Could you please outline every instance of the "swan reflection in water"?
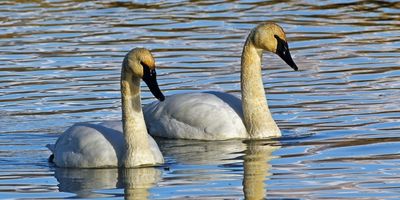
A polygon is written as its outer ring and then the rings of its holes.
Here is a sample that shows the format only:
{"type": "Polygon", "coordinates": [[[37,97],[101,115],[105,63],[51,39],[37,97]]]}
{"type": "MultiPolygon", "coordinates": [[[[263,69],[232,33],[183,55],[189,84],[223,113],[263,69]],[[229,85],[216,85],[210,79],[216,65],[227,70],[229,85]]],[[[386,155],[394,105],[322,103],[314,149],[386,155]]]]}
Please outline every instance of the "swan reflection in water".
{"type": "Polygon", "coordinates": [[[118,168],[102,169],[78,169],[56,168],[55,172],[55,176],[59,183],[59,190],[62,192],[67,192],[74,193],[81,198],[95,198],[115,196],[115,194],[99,193],[94,190],[122,188],[124,188],[124,195],[125,199],[147,199],[150,194],[148,190],[158,183],[161,179],[162,169],[151,167],[147,167],[145,168],[117,169],[118,168]]]}
{"type": "MultiPolygon", "coordinates": [[[[166,158],[168,158],[168,163],[176,162],[179,165],[183,164],[190,165],[195,165],[194,170],[192,166],[190,169],[177,170],[173,173],[178,176],[185,172],[184,180],[170,181],[171,185],[182,184],[194,184],[209,183],[213,181],[228,180],[229,182],[233,178],[237,179],[238,166],[243,162],[243,177],[239,177],[242,179],[243,192],[245,199],[262,199],[266,197],[266,186],[265,181],[268,179],[271,166],[268,162],[273,158],[272,153],[281,147],[279,141],[263,140],[250,140],[246,141],[236,140],[217,141],[209,142],[194,140],[163,140],[158,142],[161,150],[166,158]],[[206,168],[196,165],[215,165],[217,169],[214,171],[208,167],[206,168]]],[[[236,187],[232,186],[231,191],[226,191],[227,196],[222,196],[228,198],[237,198],[237,196],[229,196],[229,193],[239,193],[236,187]]],[[[172,171],[174,167],[170,163],[172,171]]],[[[165,183],[164,186],[169,187],[165,183]]]]}
{"type": "MultiPolygon", "coordinates": [[[[107,189],[124,188],[124,199],[146,199],[150,197],[149,189],[158,185],[173,189],[178,186],[183,187],[191,185],[202,185],[208,182],[223,180],[242,179],[243,191],[237,191],[238,188],[232,186],[231,191],[225,191],[230,198],[229,193],[240,195],[243,194],[246,199],[262,199],[266,197],[266,186],[265,182],[268,178],[271,166],[268,162],[273,158],[272,153],[279,148],[279,142],[273,141],[246,141],[234,140],[209,142],[192,140],[161,140],[157,142],[166,159],[166,165],[170,170],[163,173],[172,173],[164,179],[172,178],[174,181],[170,180],[160,183],[164,169],[151,167],[145,168],[121,169],[68,169],[56,168],[55,176],[59,182],[59,191],[75,193],[79,197],[85,198],[118,196],[121,194],[109,193],[100,193],[95,190],[107,189]],[[214,165],[216,170],[204,169],[203,165],[214,165]],[[240,166],[243,161],[243,178],[237,170],[240,166]],[[183,168],[182,165],[193,165],[194,167],[183,168]]],[[[171,191],[172,195],[180,196],[177,191],[171,191]]]]}
{"type": "Polygon", "coordinates": [[[273,159],[272,153],[276,150],[280,148],[280,146],[276,144],[272,144],[264,141],[246,141],[247,147],[244,158],[243,167],[244,174],[243,177],[243,190],[245,199],[250,200],[257,200],[266,198],[267,193],[266,190],[266,186],[265,182],[271,174],[270,175],[271,164],[268,162],[273,159]]]}

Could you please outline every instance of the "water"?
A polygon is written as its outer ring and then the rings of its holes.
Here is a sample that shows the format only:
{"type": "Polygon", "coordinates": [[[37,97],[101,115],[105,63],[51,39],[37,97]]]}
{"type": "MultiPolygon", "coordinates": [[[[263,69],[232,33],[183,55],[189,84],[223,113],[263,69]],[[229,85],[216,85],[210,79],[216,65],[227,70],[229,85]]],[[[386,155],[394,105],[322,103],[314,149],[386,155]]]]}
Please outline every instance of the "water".
{"type": "MultiPolygon", "coordinates": [[[[258,199],[262,198],[327,199],[400,199],[399,169],[400,123],[399,105],[400,93],[400,4],[395,1],[245,1],[166,1],[158,2],[102,1],[38,1],[0,1],[0,198],[17,199],[49,198],[182,199],[258,199]],[[239,95],[240,53],[245,38],[251,28],[263,21],[277,22],[286,30],[292,54],[301,71],[294,72],[275,55],[264,54],[264,82],[273,115],[285,135],[277,141],[237,141],[211,142],[160,140],[159,145],[166,159],[165,167],[120,171],[113,169],[89,170],[74,170],[58,169],[46,162],[50,152],[44,146],[55,141],[60,133],[75,122],[120,119],[119,80],[121,61],[127,51],[135,47],[145,47],[151,49],[156,58],[160,86],[166,95],[195,91],[217,90],[239,95]]],[[[143,87],[144,104],[154,100],[147,88],[143,87]]]]}

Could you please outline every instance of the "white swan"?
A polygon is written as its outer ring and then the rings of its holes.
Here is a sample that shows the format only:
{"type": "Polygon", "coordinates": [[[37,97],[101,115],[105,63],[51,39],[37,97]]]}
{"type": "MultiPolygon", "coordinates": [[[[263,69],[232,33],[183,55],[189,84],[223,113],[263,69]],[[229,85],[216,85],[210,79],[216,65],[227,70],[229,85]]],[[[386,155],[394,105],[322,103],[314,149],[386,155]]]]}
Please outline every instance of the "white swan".
{"type": "Polygon", "coordinates": [[[278,25],[274,23],[262,23],[253,29],[250,33],[245,43],[242,54],[241,61],[241,86],[242,102],[236,97],[229,94],[218,92],[211,92],[179,94],[167,97],[165,101],[161,102],[154,102],[145,106],[144,110],[146,122],[150,122],[147,126],[151,135],[172,138],[190,139],[211,140],[222,140],[236,138],[258,138],[279,137],[281,133],[270,112],[265,95],[261,71],[261,63],[263,50],[269,51],[277,54],[291,67],[297,71],[297,67],[291,57],[283,29],[278,25]]]}
{"type": "Polygon", "coordinates": [[[141,48],[137,48],[130,51],[125,57],[123,61],[121,73],[122,122],[106,122],[98,124],[80,123],[74,125],[62,134],[54,145],[46,145],[54,154],[53,161],[58,167],[79,168],[92,168],[123,167],[128,168],[142,166],[162,164],[164,160],[162,155],[155,141],[148,134],[142,112],[140,96],[140,79],[144,80],[153,94],[160,100],[164,100],[164,97],[159,88],[156,80],[155,63],[154,59],[149,50],[141,48]]]}

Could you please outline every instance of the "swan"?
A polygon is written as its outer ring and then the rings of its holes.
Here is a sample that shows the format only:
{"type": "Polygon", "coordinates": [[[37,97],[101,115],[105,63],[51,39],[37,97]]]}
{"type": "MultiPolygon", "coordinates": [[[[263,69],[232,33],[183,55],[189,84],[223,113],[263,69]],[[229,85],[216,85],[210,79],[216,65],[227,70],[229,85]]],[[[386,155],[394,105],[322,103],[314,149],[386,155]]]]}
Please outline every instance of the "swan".
{"type": "Polygon", "coordinates": [[[263,84],[261,70],[262,55],[264,50],[274,53],[281,57],[290,67],[297,71],[298,69],[291,56],[287,42],[285,33],[281,27],[274,23],[262,23],[251,30],[245,42],[242,53],[241,60],[241,89],[242,101],[238,98],[230,94],[218,92],[185,93],[168,96],[165,101],[150,103],[144,107],[144,111],[146,122],[150,122],[147,126],[151,135],[170,138],[206,140],[222,140],[238,138],[247,138],[256,139],[282,136],[280,130],[273,119],[268,106],[263,84]]]}
{"type": "Polygon", "coordinates": [[[155,62],[153,57],[149,50],[142,48],[135,48],[126,54],[122,64],[121,77],[121,82],[122,122],[105,122],[97,124],[83,123],[77,123],[65,131],[58,139],[55,144],[48,144],[47,146],[52,152],[54,156],[50,156],[56,166],[66,168],[103,168],[120,167],[129,168],[162,164],[164,161],[163,157],[156,143],[148,133],[146,127],[141,106],[140,91],[140,78],[146,83],[153,95],[161,101],[165,98],[160,90],[156,79],[155,62]]]}

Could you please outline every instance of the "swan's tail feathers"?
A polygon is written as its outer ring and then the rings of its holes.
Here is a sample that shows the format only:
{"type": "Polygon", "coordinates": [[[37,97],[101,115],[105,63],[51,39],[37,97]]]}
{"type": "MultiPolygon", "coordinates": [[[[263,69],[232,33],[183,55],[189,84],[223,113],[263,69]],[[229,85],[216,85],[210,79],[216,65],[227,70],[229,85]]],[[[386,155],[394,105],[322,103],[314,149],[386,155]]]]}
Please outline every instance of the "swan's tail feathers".
{"type": "Polygon", "coordinates": [[[49,156],[48,161],[48,162],[53,163],[54,163],[54,155],[55,145],[53,144],[47,144],[46,147],[53,153],[49,156]]]}
{"type": "Polygon", "coordinates": [[[55,147],[55,145],[53,144],[47,144],[46,147],[53,153],[54,153],[55,147]]]}
{"type": "Polygon", "coordinates": [[[50,163],[54,163],[54,154],[51,154],[48,159],[49,164],[50,163]]]}

